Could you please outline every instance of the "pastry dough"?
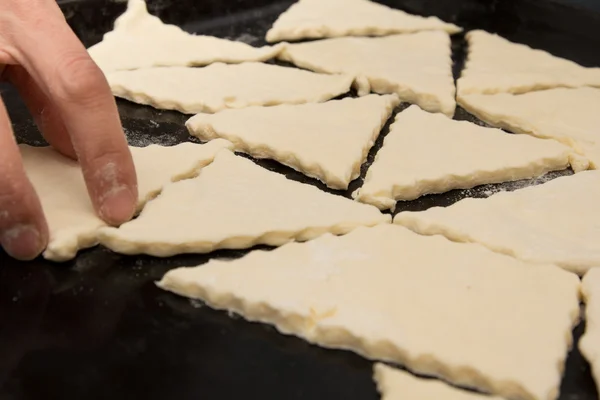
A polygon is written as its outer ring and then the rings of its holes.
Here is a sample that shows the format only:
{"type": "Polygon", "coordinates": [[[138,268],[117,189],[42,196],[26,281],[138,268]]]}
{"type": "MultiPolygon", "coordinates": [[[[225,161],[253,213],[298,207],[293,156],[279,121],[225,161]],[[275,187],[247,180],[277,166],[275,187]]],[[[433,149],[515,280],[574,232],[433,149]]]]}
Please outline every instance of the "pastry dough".
{"type": "Polygon", "coordinates": [[[118,70],[129,70],[159,66],[204,66],[215,62],[236,63],[247,61],[265,61],[274,57],[281,51],[282,46],[255,48],[244,43],[208,36],[191,34],[174,25],[165,24],[158,18],[149,14],[144,0],[129,0],[127,11],[116,20],[113,31],[106,34],[101,42],[88,49],[89,54],[105,73],[118,70]]]}
{"type": "Polygon", "coordinates": [[[148,203],[138,218],[117,228],[103,228],[100,233],[100,243],[116,252],[124,254],[147,254],[159,257],[167,257],[184,253],[207,253],[220,248],[238,249],[247,248],[260,244],[279,246],[292,240],[305,241],[327,233],[344,234],[361,225],[369,226],[390,222],[390,216],[381,214],[376,208],[351,201],[342,197],[325,193],[314,187],[289,180],[282,175],[268,171],[246,159],[235,155],[229,151],[223,151],[217,156],[212,164],[202,170],[197,178],[176,183],[165,187],[158,198],[148,203]]]}
{"type": "Polygon", "coordinates": [[[544,51],[531,48],[525,45],[511,42],[497,35],[479,30],[469,32],[466,36],[469,46],[469,50],[466,65],[457,83],[459,96],[475,93],[493,94],[501,92],[520,93],[559,87],[600,86],[600,68],[585,68],[572,61],[554,56],[544,51]]]}
{"type": "Polygon", "coordinates": [[[586,304],[586,329],[585,334],[580,338],[579,347],[581,352],[591,365],[593,374],[597,387],[600,388],[600,268],[592,268],[585,276],[583,280],[582,289],[583,294],[586,304]]]}
{"type": "Polygon", "coordinates": [[[476,387],[508,398],[554,400],[558,394],[564,362],[572,341],[571,331],[579,316],[579,278],[552,265],[539,266],[494,253],[476,244],[457,244],[440,237],[421,236],[401,227],[385,224],[372,228],[360,228],[341,238],[327,235],[306,243],[292,243],[272,251],[255,251],[238,260],[213,260],[197,268],[181,268],[168,272],[158,286],[181,295],[204,300],[211,307],[236,312],[249,320],[273,324],[284,334],[293,334],[324,347],[352,350],[369,358],[399,363],[418,373],[437,375],[457,384],[476,387]]]}
{"type": "Polygon", "coordinates": [[[450,38],[447,33],[439,31],[432,31],[403,35],[398,35],[380,38],[338,38],[298,44],[288,44],[278,57],[283,60],[291,62],[300,67],[319,72],[330,73],[342,73],[354,76],[359,95],[365,95],[371,91],[382,94],[395,93],[404,101],[417,104],[422,108],[431,112],[441,112],[449,116],[453,116],[456,104],[455,99],[455,87],[452,72],[451,45],[450,38]]]}
{"type": "Polygon", "coordinates": [[[579,169],[587,169],[587,163],[579,159],[570,148],[552,140],[543,140],[523,135],[511,135],[497,129],[481,127],[466,121],[455,121],[438,114],[429,114],[414,105],[398,115],[366,176],[364,184],[355,197],[360,201],[374,205],[382,209],[394,209],[397,200],[412,200],[426,194],[441,193],[454,189],[466,189],[481,185],[537,177],[550,171],[566,169],[572,163],[579,169]]]}
{"type": "MultiPolygon", "coordinates": [[[[61,155],[49,147],[32,147],[25,145],[20,145],[21,154],[27,174],[39,196],[48,223],[50,234],[49,244],[43,255],[47,259],[54,261],[66,261],[74,258],[79,250],[97,245],[97,230],[106,225],[95,213],[78,163],[61,155]]],[[[225,148],[231,148],[232,144],[222,139],[203,145],[186,143],[171,147],[164,147],[153,145],[143,148],[131,148],[138,177],[139,208],[156,195],[164,185],[173,180],[184,179],[195,175],[198,168],[211,162],[217,152],[225,148]]]]}
{"type": "Polygon", "coordinates": [[[277,19],[273,26],[268,32],[266,38],[268,42],[275,42],[285,40],[293,40],[348,36],[383,36],[398,33],[409,33],[424,30],[443,30],[449,33],[458,33],[462,29],[453,24],[446,23],[435,17],[426,18],[410,14],[367,0],[300,0],[292,6],[277,19]]]}
{"type": "Polygon", "coordinates": [[[213,113],[228,108],[242,108],[250,106],[269,106],[281,104],[299,104],[325,101],[349,91],[353,80],[352,76],[317,74],[303,70],[260,63],[245,63],[234,65],[216,63],[204,68],[190,68],[180,67],[140,69],[132,71],[119,71],[108,74],[107,78],[114,95],[141,104],[150,105],[159,109],[177,110],[183,113],[192,114],[203,112],[213,113]]]}
{"type": "Polygon", "coordinates": [[[518,133],[524,133],[543,138],[551,138],[571,146],[578,152],[585,155],[591,162],[593,168],[600,168],[600,99],[600,89],[592,88],[578,88],[574,89],[559,88],[518,95],[507,94],[487,95],[467,95],[459,97],[459,104],[468,111],[487,123],[499,127],[518,133]]]}
{"type": "Polygon", "coordinates": [[[377,95],[370,95],[358,99],[350,98],[320,104],[288,105],[269,107],[255,107],[238,110],[226,110],[216,114],[199,114],[189,120],[186,124],[191,134],[203,140],[209,140],[219,137],[224,138],[234,143],[236,150],[244,152],[258,158],[272,158],[309,176],[319,179],[333,189],[347,189],[350,182],[359,176],[361,167],[380,132],[393,110],[399,103],[398,97],[394,95],[381,96],[377,95]]]}
{"type": "Polygon", "coordinates": [[[558,178],[542,185],[530,187],[513,192],[505,192],[494,195],[486,199],[464,199],[447,208],[436,207],[422,212],[402,212],[396,216],[395,223],[406,226],[418,233],[426,235],[443,235],[452,240],[460,242],[477,242],[493,250],[527,261],[543,263],[552,263],[582,275],[589,269],[600,265],[600,215],[598,207],[600,203],[600,171],[585,171],[575,175],[558,178]]]}
{"type": "Polygon", "coordinates": [[[503,400],[499,397],[492,397],[452,387],[442,382],[431,379],[424,379],[416,377],[404,371],[387,366],[381,363],[377,363],[374,367],[374,377],[378,390],[381,395],[381,400],[454,400],[503,400]]]}

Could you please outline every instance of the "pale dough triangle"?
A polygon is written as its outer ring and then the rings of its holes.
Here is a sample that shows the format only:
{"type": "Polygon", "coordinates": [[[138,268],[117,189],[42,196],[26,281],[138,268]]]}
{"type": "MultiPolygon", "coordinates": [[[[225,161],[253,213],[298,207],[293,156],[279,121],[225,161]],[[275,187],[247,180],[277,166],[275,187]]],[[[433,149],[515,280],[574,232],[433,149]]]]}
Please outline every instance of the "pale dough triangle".
{"type": "Polygon", "coordinates": [[[600,88],[559,88],[517,95],[509,94],[483,95],[474,94],[459,97],[459,104],[469,112],[488,124],[506,129],[516,133],[523,133],[542,138],[551,138],[570,146],[590,160],[592,168],[600,168],[600,99],[600,88]]]}
{"type": "Polygon", "coordinates": [[[395,223],[406,226],[418,233],[426,235],[443,235],[454,241],[463,242],[477,242],[497,252],[507,254],[525,261],[556,264],[568,270],[582,275],[589,269],[600,265],[600,194],[600,171],[585,171],[572,176],[561,177],[542,185],[530,187],[513,192],[503,192],[484,199],[464,199],[447,208],[436,207],[422,212],[402,212],[395,217],[395,223]]]}
{"type": "Polygon", "coordinates": [[[269,106],[281,104],[299,104],[325,101],[349,91],[353,80],[352,76],[318,74],[303,70],[250,62],[233,65],[218,63],[202,68],[192,68],[180,67],[140,69],[131,71],[119,71],[108,74],[107,78],[114,95],[141,104],[150,105],[159,109],[177,110],[183,113],[192,114],[203,112],[213,113],[228,108],[242,108],[250,106],[269,106]]]}
{"type": "Polygon", "coordinates": [[[582,290],[586,306],[586,330],[579,343],[579,348],[581,352],[591,365],[593,376],[597,386],[600,390],[600,268],[593,268],[584,277],[582,283],[582,290]]]}
{"type": "Polygon", "coordinates": [[[219,153],[212,164],[202,170],[197,178],[179,182],[165,187],[159,197],[148,203],[138,218],[117,228],[104,228],[100,233],[100,243],[116,252],[124,254],[147,254],[159,257],[167,257],[184,253],[207,253],[221,248],[241,249],[260,244],[278,246],[293,240],[306,241],[328,232],[344,234],[361,225],[369,226],[390,222],[390,216],[382,214],[374,207],[357,203],[342,197],[323,192],[312,186],[292,181],[279,174],[267,170],[242,157],[236,156],[228,150],[219,153]]]}
{"type": "Polygon", "coordinates": [[[244,43],[208,36],[190,34],[175,25],[164,24],[159,18],[149,14],[144,0],[129,0],[127,11],[115,21],[114,30],[106,34],[101,42],[88,49],[89,54],[105,73],[118,70],[129,70],[160,66],[201,66],[210,64],[215,62],[236,63],[247,61],[265,61],[274,57],[280,52],[282,46],[255,48],[244,43]]]}
{"type": "MultiPolygon", "coordinates": [[[[75,257],[79,250],[97,245],[97,229],[107,225],[95,213],[78,163],[61,155],[49,147],[32,147],[25,145],[19,145],[26,172],[40,199],[50,229],[50,240],[43,256],[51,261],[66,261],[75,257]]],[[[194,176],[199,168],[211,162],[215,155],[223,149],[232,147],[231,143],[221,139],[205,145],[186,143],[171,147],[164,147],[153,145],[143,148],[130,147],[138,176],[139,206],[140,210],[146,202],[157,195],[163,186],[172,181],[194,176]]]]}
{"type": "Polygon", "coordinates": [[[378,390],[381,395],[381,400],[503,400],[499,397],[491,396],[466,391],[448,385],[442,382],[431,379],[424,379],[411,375],[410,373],[393,368],[381,363],[377,363],[374,367],[374,378],[378,390]]]}
{"type": "Polygon", "coordinates": [[[350,182],[359,176],[361,167],[381,130],[400,100],[394,95],[370,95],[356,99],[350,98],[318,104],[292,105],[284,105],[271,107],[254,107],[238,110],[226,110],[216,114],[199,114],[189,120],[186,124],[191,134],[203,140],[211,140],[219,137],[231,141],[237,151],[242,151],[258,158],[269,158],[274,159],[307,175],[319,179],[334,189],[347,189],[350,182]]]}
{"type": "Polygon", "coordinates": [[[359,201],[372,204],[382,209],[393,209],[398,200],[409,201],[426,194],[446,192],[453,189],[468,189],[482,184],[497,183],[537,177],[550,171],[567,169],[573,162],[578,168],[587,169],[586,162],[582,163],[570,148],[552,140],[543,140],[524,135],[511,135],[498,129],[482,127],[469,122],[451,120],[441,115],[428,113],[414,105],[403,112],[399,113],[373,163],[368,172],[364,183],[355,196],[359,201]]]}
{"type": "Polygon", "coordinates": [[[572,61],[554,56],[547,52],[531,48],[526,45],[511,42],[497,35],[479,30],[469,32],[466,36],[469,46],[468,56],[465,68],[457,84],[459,96],[475,93],[493,94],[501,92],[521,93],[558,87],[600,86],[600,68],[586,68],[572,61]]]}
{"type": "Polygon", "coordinates": [[[380,38],[337,38],[298,44],[288,44],[278,57],[301,67],[318,72],[347,74],[355,77],[355,84],[360,95],[365,95],[371,91],[380,94],[397,93],[402,101],[418,104],[422,108],[431,112],[441,112],[449,116],[454,115],[455,105],[455,87],[452,72],[451,45],[448,34],[440,31],[432,31],[403,35],[397,35],[380,38]]]}
{"type": "Polygon", "coordinates": [[[453,243],[441,237],[426,237],[397,226],[386,224],[371,228],[360,228],[341,238],[327,235],[306,243],[293,243],[271,251],[255,251],[236,261],[214,260],[197,268],[181,268],[168,272],[158,286],[181,295],[203,300],[211,307],[236,312],[249,320],[273,324],[283,334],[292,334],[324,347],[352,350],[368,358],[398,363],[417,373],[439,376],[455,384],[471,386],[510,398],[554,400],[558,393],[564,362],[572,341],[571,330],[579,318],[579,277],[551,265],[539,266],[494,253],[478,245],[453,243]]]}
{"type": "Polygon", "coordinates": [[[285,40],[293,40],[348,36],[382,36],[399,33],[408,33],[425,30],[442,30],[452,34],[462,31],[456,25],[444,22],[436,17],[423,17],[414,15],[367,0],[301,0],[294,4],[285,12],[281,14],[267,34],[266,38],[268,42],[275,42],[285,40]]]}

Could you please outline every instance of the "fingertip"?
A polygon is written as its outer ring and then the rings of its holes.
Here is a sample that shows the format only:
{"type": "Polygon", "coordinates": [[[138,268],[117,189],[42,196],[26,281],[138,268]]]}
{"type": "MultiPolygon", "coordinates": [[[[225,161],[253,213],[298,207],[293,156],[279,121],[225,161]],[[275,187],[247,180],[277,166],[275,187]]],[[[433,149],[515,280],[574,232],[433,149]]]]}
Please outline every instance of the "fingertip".
{"type": "Polygon", "coordinates": [[[18,224],[6,230],[0,235],[0,243],[5,251],[12,257],[18,260],[25,261],[29,261],[34,259],[40,255],[47,245],[47,234],[33,224],[18,224]]]}
{"type": "Polygon", "coordinates": [[[133,217],[136,210],[137,202],[137,197],[132,189],[126,186],[121,186],[111,190],[105,195],[104,195],[100,205],[99,213],[101,218],[108,224],[116,226],[128,221],[133,217]]]}

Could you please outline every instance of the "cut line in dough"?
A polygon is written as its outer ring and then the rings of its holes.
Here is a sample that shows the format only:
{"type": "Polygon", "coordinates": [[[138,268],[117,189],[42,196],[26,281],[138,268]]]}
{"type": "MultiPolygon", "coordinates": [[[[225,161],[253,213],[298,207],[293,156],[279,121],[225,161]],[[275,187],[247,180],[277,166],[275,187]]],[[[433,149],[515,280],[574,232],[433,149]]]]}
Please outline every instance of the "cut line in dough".
{"type": "Polygon", "coordinates": [[[571,148],[552,140],[543,140],[524,135],[512,135],[497,129],[483,127],[464,121],[455,121],[438,114],[427,113],[416,106],[399,113],[373,163],[367,173],[364,183],[355,196],[359,201],[374,205],[382,209],[394,209],[398,200],[406,201],[415,199],[426,194],[446,192],[453,189],[467,189],[484,184],[497,183],[537,177],[554,170],[563,170],[572,165],[577,169],[587,169],[588,163],[576,155],[571,148]]]}
{"type": "Polygon", "coordinates": [[[319,104],[287,105],[268,107],[254,107],[238,110],[227,110],[214,114],[199,114],[189,120],[186,124],[191,134],[205,140],[224,138],[234,143],[235,150],[247,153],[257,158],[269,158],[274,159],[309,176],[320,180],[330,187],[336,189],[347,189],[350,182],[359,176],[361,167],[386,122],[400,101],[396,95],[371,95],[359,98],[347,98],[319,104]]]}
{"type": "Polygon", "coordinates": [[[102,41],[88,49],[89,54],[102,70],[106,73],[119,70],[130,70],[161,66],[204,66],[215,62],[232,63],[238,63],[248,61],[265,61],[275,57],[281,51],[282,46],[256,48],[241,42],[232,41],[211,36],[189,34],[177,26],[163,23],[159,18],[150,14],[144,0],[129,0],[127,11],[115,20],[114,30],[105,34],[102,41]]]}
{"type": "Polygon", "coordinates": [[[453,243],[442,237],[421,236],[399,226],[385,224],[370,228],[359,228],[342,237],[326,235],[306,243],[292,243],[271,251],[254,251],[238,260],[212,260],[200,267],[175,269],[167,273],[158,285],[177,294],[205,301],[211,307],[237,313],[249,320],[272,324],[282,333],[295,335],[322,347],[351,350],[368,358],[398,363],[417,373],[441,377],[457,385],[476,388],[514,399],[554,400],[558,395],[564,363],[572,341],[571,332],[579,317],[579,277],[554,266],[530,264],[490,251],[479,245],[453,243]]]}
{"type": "Polygon", "coordinates": [[[579,342],[579,348],[581,352],[590,364],[592,369],[592,373],[597,387],[600,391],[600,268],[593,268],[587,272],[582,282],[582,291],[586,307],[586,330],[579,342]]]}
{"type": "Polygon", "coordinates": [[[561,177],[544,184],[514,191],[498,193],[486,199],[464,199],[446,208],[436,207],[420,212],[402,212],[395,217],[395,222],[423,235],[442,235],[454,241],[479,243],[494,251],[512,256],[525,261],[540,263],[551,263],[581,275],[585,274],[589,269],[600,265],[600,214],[598,206],[600,202],[600,171],[585,171],[571,176],[561,177]]]}
{"type": "Polygon", "coordinates": [[[460,96],[458,100],[460,105],[466,110],[488,124],[517,133],[526,134],[542,138],[551,138],[570,146],[576,151],[590,160],[592,168],[596,169],[600,167],[600,95],[600,88],[559,88],[517,95],[509,94],[484,95],[476,94],[460,96]]]}
{"type": "Polygon", "coordinates": [[[465,68],[457,82],[459,96],[476,93],[491,94],[507,92],[516,94],[559,87],[572,87],[591,86],[600,87],[600,68],[586,68],[572,61],[555,56],[542,50],[533,49],[526,45],[511,42],[497,35],[480,30],[469,31],[466,36],[468,43],[468,55],[465,68]]]}
{"type": "Polygon", "coordinates": [[[414,15],[367,0],[300,0],[279,16],[272,27],[267,33],[266,38],[267,42],[276,42],[286,40],[314,39],[347,36],[383,36],[401,33],[410,33],[425,30],[441,30],[451,33],[459,33],[462,29],[452,23],[446,23],[435,17],[423,17],[414,15]]]}
{"type": "Polygon", "coordinates": [[[206,253],[219,249],[242,249],[261,244],[279,246],[293,240],[306,241],[326,233],[345,234],[359,226],[369,226],[390,222],[391,216],[382,214],[374,207],[354,202],[345,198],[323,192],[315,187],[289,180],[282,175],[267,170],[246,159],[224,150],[217,155],[213,163],[202,170],[197,178],[179,182],[166,186],[159,197],[148,203],[138,218],[117,228],[103,228],[100,232],[100,242],[113,251],[124,254],[147,254],[159,257],[167,257],[184,253],[206,253]]]}
{"type": "Polygon", "coordinates": [[[149,105],[159,109],[177,110],[185,114],[212,113],[231,108],[242,108],[252,106],[270,106],[282,104],[299,104],[326,101],[349,91],[353,80],[352,76],[319,74],[294,68],[289,68],[260,63],[250,62],[232,65],[217,63],[201,68],[172,67],[140,69],[131,71],[119,71],[108,74],[107,78],[114,95],[140,104],[149,105]]]}
{"type": "MultiPolygon", "coordinates": [[[[49,243],[42,256],[50,261],[63,262],[74,258],[79,250],[95,246],[97,242],[97,229],[107,225],[95,213],[78,163],[61,155],[50,147],[35,147],[19,145],[26,172],[40,199],[49,228],[50,236],[49,243]]],[[[211,162],[217,153],[226,148],[231,148],[233,144],[221,139],[205,145],[186,143],[171,147],[164,147],[153,145],[143,148],[130,147],[138,177],[138,209],[142,208],[145,203],[157,195],[163,186],[169,182],[194,176],[199,168],[211,162]]]]}
{"type": "Polygon", "coordinates": [[[297,44],[288,44],[277,58],[293,63],[300,67],[318,72],[334,74],[340,73],[354,76],[354,84],[360,96],[373,92],[382,94],[397,93],[402,101],[413,103],[430,112],[440,112],[452,117],[455,110],[455,87],[452,73],[451,42],[448,34],[441,31],[426,31],[412,34],[400,35],[378,38],[357,38],[351,37],[330,39],[297,44]]]}
{"type": "Polygon", "coordinates": [[[374,375],[373,377],[376,383],[378,391],[381,395],[381,400],[404,400],[406,399],[415,400],[503,400],[500,397],[484,395],[459,389],[437,380],[419,378],[401,370],[390,367],[382,363],[376,363],[373,369],[374,375]]]}

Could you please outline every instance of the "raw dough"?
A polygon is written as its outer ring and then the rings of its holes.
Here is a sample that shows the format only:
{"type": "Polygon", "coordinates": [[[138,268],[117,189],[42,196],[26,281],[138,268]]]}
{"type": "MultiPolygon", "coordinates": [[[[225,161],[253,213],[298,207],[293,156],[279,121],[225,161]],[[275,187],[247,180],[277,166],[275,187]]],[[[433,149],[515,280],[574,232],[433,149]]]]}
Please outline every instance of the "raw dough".
{"type": "Polygon", "coordinates": [[[319,179],[334,189],[347,189],[350,182],[359,176],[361,167],[380,132],[393,110],[399,103],[398,97],[394,95],[381,96],[377,95],[370,95],[358,99],[348,98],[321,104],[285,105],[270,107],[255,107],[238,110],[226,110],[216,114],[200,114],[190,119],[186,124],[191,134],[205,141],[221,137],[233,142],[237,151],[242,151],[258,158],[272,158],[309,176],[319,179]]]}
{"type": "Polygon", "coordinates": [[[592,88],[578,88],[574,89],[559,88],[518,95],[507,94],[487,95],[467,95],[459,97],[459,104],[468,111],[489,124],[518,133],[524,133],[543,138],[551,138],[571,146],[578,152],[585,155],[591,162],[593,168],[600,168],[600,99],[600,89],[592,88]]]}
{"type": "Polygon", "coordinates": [[[381,214],[376,208],[323,192],[314,187],[289,180],[282,175],[268,171],[246,159],[235,155],[229,151],[221,151],[210,166],[203,169],[197,178],[166,186],[158,198],[148,203],[138,218],[117,228],[103,228],[100,233],[100,242],[116,252],[124,254],[147,254],[159,257],[167,257],[184,253],[207,253],[220,248],[238,249],[247,248],[260,244],[279,246],[292,240],[305,241],[327,233],[344,234],[361,225],[369,226],[390,222],[390,216],[381,214]]]}
{"type": "Polygon", "coordinates": [[[392,368],[381,363],[377,363],[374,367],[374,377],[378,390],[381,395],[381,400],[489,400],[503,400],[499,397],[492,397],[463,390],[450,386],[442,382],[431,379],[425,379],[419,378],[399,369],[392,368]]]}
{"type": "Polygon", "coordinates": [[[457,83],[459,96],[474,93],[496,94],[500,92],[521,93],[559,87],[600,86],[600,68],[585,68],[569,60],[554,56],[544,51],[530,48],[526,45],[514,43],[494,34],[479,30],[469,32],[466,36],[469,44],[469,52],[465,68],[457,83]]]}
{"type": "Polygon", "coordinates": [[[486,199],[464,199],[447,208],[436,207],[422,212],[402,212],[396,216],[395,223],[406,226],[418,233],[426,235],[443,235],[452,240],[460,242],[477,242],[491,249],[526,261],[557,264],[567,270],[583,275],[590,268],[600,266],[600,214],[598,206],[600,202],[600,171],[585,171],[572,176],[561,177],[539,186],[530,187],[513,192],[505,192],[494,195],[486,199]]]}
{"type": "Polygon", "coordinates": [[[140,69],[132,71],[119,71],[108,74],[107,78],[114,95],[141,104],[150,105],[159,109],[177,110],[189,114],[204,112],[212,113],[228,108],[242,108],[250,106],[269,106],[281,104],[297,104],[326,101],[349,91],[353,80],[352,76],[318,74],[294,68],[288,68],[260,63],[245,63],[234,65],[216,63],[204,68],[193,68],[177,67],[140,69]]]}
{"type": "Polygon", "coordinates": [[[367,0],[300,0],[280,16],[268,32],[266,38],[268,42],[275,42],[285,40],[298,40],[303,39],[348,36],[383,36],[398,33],[409,33],[424,30],[443,30],[449,33],[457,33],[462,30],[455,25],[446,23],[435,17],[426,18],[410,14],[367,0]]]}
{"type": "Polygon", "coordinates": [[[600,390],[600,268],[592,268],[585,276],[583,280],[582,287],[583,296],[586,303],[586,329],[585,334],[580,338],[579,347],[581,352],[591,365],[593,374],[597,386],[600,390]]]}
{"type": "MultiPolygon", "coordinates": [[[[20,145],[21,154],[27,174],[38,194],[49,226],[50,234],[49,244],[43,255],[47,259],[60,262],[74,258],[79,250],[97,245],[97,229],[107,225],[96,215],[91,202],[78,163],[61,155],[49,147],[32,147],[25,145],[20,145]]],[[[211,162],[217,152],[225,148],[231,148],[232,144],[222,139],[203,145],[186,143],[171,147],[164,147],[153,145],[143,148],[131,148],[138,176],[139,208],[156,195],[164,185],[171,181],[194,176],[199,168],[211,162]]]]}
{"type": "Polygon", "coordinates": [[[212,308],[232,310],[250,320],[273,324],[283,333],[296,335],[320,346],[352,350],[369,358],[399,363],[416,372],[439,376],[459,385],[472,386],[511,398],[552,400],[557,397],[565,358],[572,342],[571,330],[579,318],[579,278],[552,265],[538,266],[495,253],[475,244],[457,244],[440,237],[420,236],[400,227],[386,224],[371,228],[360,228],[343,237],[327,235],[307,243],[292,243],[272,251],[256,251],[235,261],[213,260],[199,267],[177,269],[166,274],[158,286],[178,294],[206,301],[212,308]]]}
{"type": "Polygon", "coordinates": [[[451,45],[450,38],[447,33],[440,31],[432,31],[403,35],[397,35],[380,38],[338,38],[298,44],[288,44],[278,57],[283,60],[291,62],[300,67],[319,72],[330,73],[342,73],[354,76],[359,95],[365,95],[371,91],[382,94],[395,93],[404,101],[417,104],[423,109],[433,112],[441,112],[449,116],[453,116],[456,104],[455,99],[455,87],[452,72],[451,45]]]}
{"type": "Polygon", "coordinates": [[[465,189],[488,183],[496,183],[536,177],[554,170],[562,170],[574,163],[578,169],[587,169],[587,162],[579,163],[579,159],[570,148],[552,140],[543,140],[523,135],[511,135],[497,129],[481,127],[466,121],[455,121],[438,114],[427,113],[416,106],[412,106],[399,114],[367,174],[363,187],[359,189],[356,197],[360,201],[374,205],[382,209],[394,209],[397,200],[412,200],[426,194],[441,193],[458,188],[465,189]]]}
{"type": "Polygon", "coordinates": [[[129,70],[159,66],[201,66],[210,64],[214,62],[237,63],[248,61],[265,61],[274,57],[281,51],[282,46],[256,48],[241,42],[232,41],[209,36],[197,36],[186,32],[174,25],[165,24],[158,18],[149,14],[144,0],[129,0],[127,11],[116,20],[113,31],[106,34],[101,42],[88,49],[89,54],[105,73],[118,70],[129,70]]]}

